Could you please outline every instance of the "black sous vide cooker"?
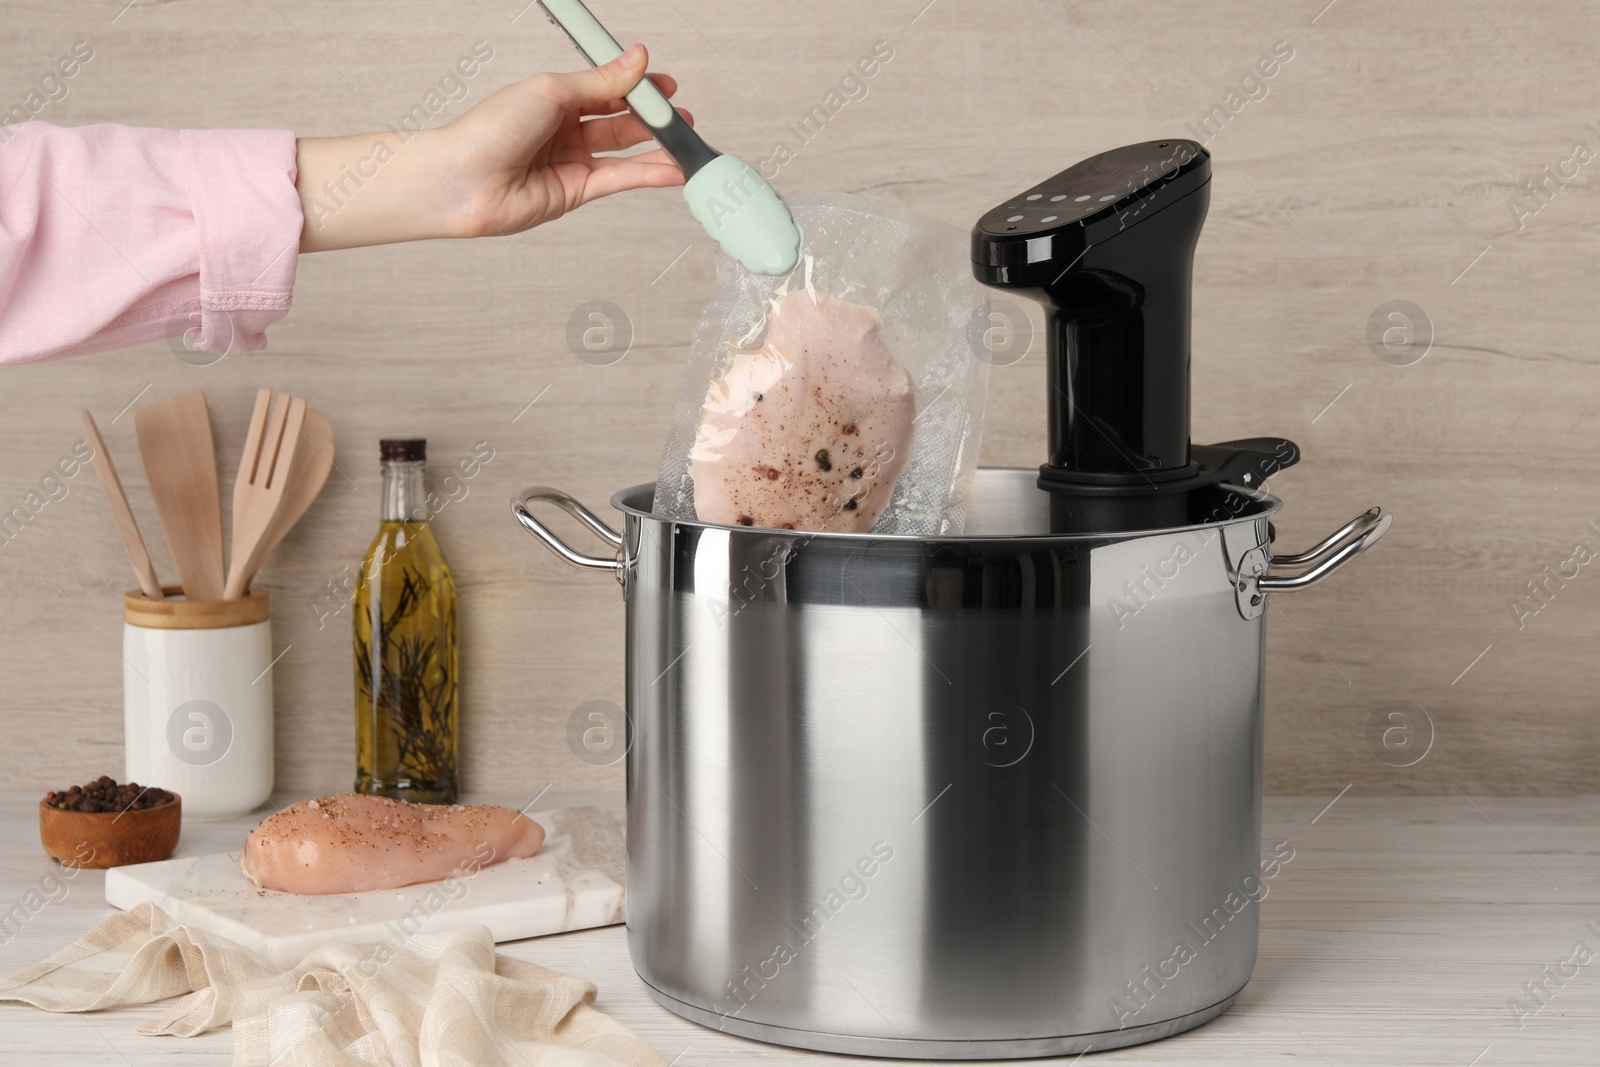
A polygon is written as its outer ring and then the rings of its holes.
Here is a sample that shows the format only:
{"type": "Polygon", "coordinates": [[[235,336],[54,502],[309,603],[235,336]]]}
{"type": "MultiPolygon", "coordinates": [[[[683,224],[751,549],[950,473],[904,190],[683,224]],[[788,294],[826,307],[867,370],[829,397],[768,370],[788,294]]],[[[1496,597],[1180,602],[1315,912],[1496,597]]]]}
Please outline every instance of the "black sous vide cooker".
{"type": "Polygon", "coordinates": [[[1049,492],[1054,533],[1118,532],[1205,522],[1224,502],[1224,482],[1255,490],[1270,475],[1298,461],[1299,449],[1283,438],[1258,438],[1195,446],[1189,441],[1191,284],[1193,254],[1209,203],[1210,153],[1194,140],[1163,140],[1118,147],[1080,162],[984,213],[972,230],[971,257],[976,278],[987,286],[1019,292],[1042,302],[1047,320],[1048,460],[1040,469],[1039,487],[1049,492]]]}

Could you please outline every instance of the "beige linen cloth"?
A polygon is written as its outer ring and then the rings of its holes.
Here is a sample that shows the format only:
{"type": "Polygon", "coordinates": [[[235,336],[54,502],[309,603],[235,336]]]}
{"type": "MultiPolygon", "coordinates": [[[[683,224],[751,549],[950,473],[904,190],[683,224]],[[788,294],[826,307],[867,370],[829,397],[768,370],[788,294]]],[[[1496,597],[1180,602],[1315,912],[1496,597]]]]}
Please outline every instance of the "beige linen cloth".
{"type": "Polygon", "coordinates": [[[0,1001],[20,1001],[54,1012],[79,1012],[180,998],[139,1030],[140,1034],[191,1036],[232,1023],[235,1037],[235,1064],[268,1067],[492,1067],[499,1064],[545,1067],[665,1067],[665,1060],[625,1027],[593,1006],[596,988],[591,982],[497,954],[487,928],[480,927],[448,934],[416,935],[402,945],[332,946],[317,950],[291,971],[280,971],[240,945],[175,923],[164,911],[143,904],[108,918],[71,946],[0,982],[0,1001]]]}

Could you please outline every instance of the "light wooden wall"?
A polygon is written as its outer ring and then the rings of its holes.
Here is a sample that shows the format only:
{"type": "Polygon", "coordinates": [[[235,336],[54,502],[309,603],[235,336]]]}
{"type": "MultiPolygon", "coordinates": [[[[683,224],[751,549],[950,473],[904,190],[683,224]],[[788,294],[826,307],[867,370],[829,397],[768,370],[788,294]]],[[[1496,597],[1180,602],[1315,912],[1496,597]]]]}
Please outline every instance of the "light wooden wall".
{"type": "MultiPolygon", "coordinates": [[[[715,145],[757,159],[879,39],[895,57],[779,176],[784,191],[856,189],[966,227],[998,199],[1109,146],[1188,132],[1280,40],[1295,55],[1211,141],[1216,178],[1197,263],[1194,334],[1195,441],[1280,433],[1301,442],[1306,460],[1281,478],[1280,545],[1309,544],[1373,502],[1398,514],[1388,540],[1333,582],[1275,599],[1268,644],[1268,790],[1292,793],[1575,793],[1600,788],[1600,570],[1586,566],[1519,630],[1512,599],[1581,543],[1600,550],[1597,438],[1595,161],[1519,229],[1508,201],[1580,141],[1600,148],[1600,107],[1591,90],[1600,7],[1547,0],[1118,2],[594,0],[599,14],[625,38],[646,40],[715,145]],[[1380,362],[1365,339],[1373,310],[1395,298],[1415,302],[1432,318],[1432,350],[1410,367],[1380,362]],[[1426,709],[1433,745],[1415,767],[1391,768],[1369,739],[1369,720],[1395,701],[1426,709]]],[[[615,489],[652,478],[686,341],[712,280],[712,249],[672,190],[607,200],[518,238],[392,247],[303,257],[293,314],[271,331],[268,352],[190,367],[162,345],[0,372],[0,512],[18,504],[77,440],[80,407],[98,416],[147,532],[157,531],[125,405],[198,386],[211,398],[227,483],[255,386],[294,389],[330,414],[340,438],[339,468],[323,497],[266,568],[276,636],[279,784],[296,791],[347,787],[353,760],[348,610],[318,629],[329,583],[358,561],[376,525],[378,436],[425,434],[437,468],[488,440],[495,457],[436,521],[462,591],[467,787],[500,790],[621,788],[620,769],[585,766],[566,747],[567,717],[586,700],[622,701],[622,602],[611,579],[567,569],[513,525],[505,502],[524,483],[551,482],[601,506],[615,489]],[[567,350],[567,316],[591,298],[624,307],[637,339],[618,365],[590,367],[567,350]]],[[[527,73],[578,65],[563,36],[520,2],[162,2],[10,0],[0,24],[0,99],[21,98],[75,41],[90,40],[96,56],[38,117],[59,123],[285,127],[310,136],[374,128],[406,111],[480,38],[496,49],[468,99],[527,73]]],[[[6,724],[0,788],[43,788],[121,769],[120,591],[133,583],[91,472],[0,549],[0,664],[6,724]]],[[[984,462],[1034,466],[1043,455],[1042,345],[993,375],[984,462]]]]}

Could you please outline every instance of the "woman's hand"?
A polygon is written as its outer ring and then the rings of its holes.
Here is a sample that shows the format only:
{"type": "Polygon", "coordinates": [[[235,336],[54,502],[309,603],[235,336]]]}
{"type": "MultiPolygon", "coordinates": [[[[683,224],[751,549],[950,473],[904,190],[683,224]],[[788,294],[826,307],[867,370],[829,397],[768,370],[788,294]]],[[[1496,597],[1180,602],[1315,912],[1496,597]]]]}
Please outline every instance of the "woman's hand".
{"type": "MultiPolygon", "coordinates": [[[[433,238],[509,235],[560,217],[584,203],[625,189],[682,185],[684,175],[661,149],[627,157],[599,156],[651,140],[650,128],[627,110],[622,98],[644,75],[648,55],[639,44],[604,66],[575,73],[540,74],[501,89],[441,128],[404,134],[394,132],[333,138],[304,138],[297,143],[298,185],[305,216],[301,252],[433,238]]],[[[669,98],[677,84],[667,75],[654,75],[652,81],[669,98]]]]}

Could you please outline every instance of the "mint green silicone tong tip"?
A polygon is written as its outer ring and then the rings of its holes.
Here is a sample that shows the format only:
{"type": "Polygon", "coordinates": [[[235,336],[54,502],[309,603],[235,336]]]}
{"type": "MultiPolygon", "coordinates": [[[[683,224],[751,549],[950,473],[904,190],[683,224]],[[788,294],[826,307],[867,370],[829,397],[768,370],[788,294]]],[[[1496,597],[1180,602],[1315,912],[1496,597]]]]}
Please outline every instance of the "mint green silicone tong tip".
{"type": "MultiPolygon", "coordinates": [[[[647,77],[626,95],[626,102],[682,170],[687,180],[682,193],[696,219],[727,254],[755,273],[784,275],[794,268],[799,258],[802,237],[786,204],[751,164],[736,156],[717,152],[683,119],[647,77]]],[[[621,54],[622,48],[580,0],[538,0],[539,5],[590,62],[598,67],[621,54]]]]}

